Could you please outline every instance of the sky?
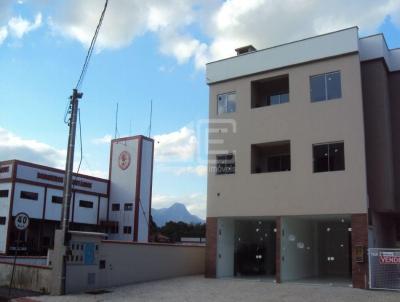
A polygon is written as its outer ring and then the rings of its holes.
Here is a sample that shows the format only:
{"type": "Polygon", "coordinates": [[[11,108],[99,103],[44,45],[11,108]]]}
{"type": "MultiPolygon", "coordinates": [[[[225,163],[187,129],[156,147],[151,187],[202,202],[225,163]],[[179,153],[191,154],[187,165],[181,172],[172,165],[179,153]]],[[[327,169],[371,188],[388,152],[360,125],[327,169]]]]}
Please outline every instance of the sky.
{"type": "MultiPolygon", "coordinates": [[[[361,36],[384,32],[389,48],[400,48],[400,0],[338,0],[334,1],[310,0],[145,0],[109,0],[108,7],[89,68],[81,89],[84,94],[80,104],[82,143],[82,173],[103,177],[108,177],[110,141],[115,136],[116,108],[118,103],[117,137],[140,134],[149,135],[150,103],[153,103],[151,135],[155,140],[155,158],[153,192],[153,208],[167,207],[175,202],[184,203],[192,213],[205,218],[207,187],[207,145],[208,89],[205,78],[205,63],[235,55],[234,48],[250,44],[260,49],[357,25],[361,36]]],[[[0,160],[19,159],[60,168],[65,168],[65,162],[68,128],[64,121],[68,99],[78,79],[87,50],[104,4],[104,0],[0,0],[0,160]]],[[[78,132],[75,162],[81,161],[80,141],[78,132]]]]}

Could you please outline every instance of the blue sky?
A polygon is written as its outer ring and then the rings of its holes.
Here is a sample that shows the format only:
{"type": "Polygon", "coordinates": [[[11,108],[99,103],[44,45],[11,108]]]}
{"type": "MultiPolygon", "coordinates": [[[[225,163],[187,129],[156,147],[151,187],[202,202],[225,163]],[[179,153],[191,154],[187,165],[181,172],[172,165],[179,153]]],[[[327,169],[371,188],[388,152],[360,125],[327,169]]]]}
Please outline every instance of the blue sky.
{"type": "MultiPolygon", "coordinates": [[[[400,4],[396,1],[353,1],[350,7],[346,1],[337,1],[333,4],[315,0],[300,0],[294,10],[292,1],[239,0],[223,1],[212,0],[198,1],[156,1],[110,0],[96,52],[93,56],[82,89],[84,96],[80,104],[83,142],[83,172],[103,176],[107,176],[109,153],[109,138],[114,135],[116,102],[119,106],[119,135],[148,134],[150,101],[153,100],[152,136],[156,137],[157,148],[153,190],[154,199],[153,204],[157,207],[167,206],[174,202],[183,202],[197,215],[205,218],[206,186],[205,147],[200,138],[206,129],[199,127],[208,116],[208,88],[205,82],[204,62],[233,55],[234,47],[250,44],[262,48],[355,25],[360,26],[360,35],[384,32],[390,48],[400,47],[400,4]]],[[[77,1],[22,1],[0,0],[0,141],[0,160],[19,158],[63,168],[68,128],[63,121],[68,98],[77,81],[87,48],[104,2],[99,0],[77,1]]],[[[78,147],[76,158],[80,156],[78,147]]]]}

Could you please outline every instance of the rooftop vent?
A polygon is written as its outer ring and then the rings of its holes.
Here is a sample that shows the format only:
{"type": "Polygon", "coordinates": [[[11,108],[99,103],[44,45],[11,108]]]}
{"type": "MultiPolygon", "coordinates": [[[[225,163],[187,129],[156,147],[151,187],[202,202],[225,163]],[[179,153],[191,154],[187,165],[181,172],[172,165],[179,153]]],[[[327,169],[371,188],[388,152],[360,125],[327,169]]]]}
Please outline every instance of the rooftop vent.
{"type": "Polygon", "coordinates": [[[240,55],[256,51],[256,48],[252,45],[246,45],[248,46],[244,46],[236,49],[235,50],[238,56],[239,55],[240,55]]]}

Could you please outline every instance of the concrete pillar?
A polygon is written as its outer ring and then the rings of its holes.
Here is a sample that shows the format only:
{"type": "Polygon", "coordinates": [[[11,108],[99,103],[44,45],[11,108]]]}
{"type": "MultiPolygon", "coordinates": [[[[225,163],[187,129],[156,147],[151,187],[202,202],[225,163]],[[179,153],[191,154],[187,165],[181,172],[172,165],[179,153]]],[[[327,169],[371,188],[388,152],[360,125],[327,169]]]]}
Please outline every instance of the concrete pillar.
{"type": "Polygon", "coordinates": [[[63,263],[62,259],[65,254],[65,248],[63,240],[64,239],[64,235],[62,230],[55,230],[54,243],[54,251],[50,260],[52,264],[52,276],[51,281],[52,283],[50,287],[50,295],[62,295],[64,289],[65,283],[62,277],[62,273],[65,268],[62,264],[63,263]]]}
{"type": "Polygon", "coordinates": [[[206,261],[205,266],[205,278],[216,278],[217,256],[217,235],[218,227],[217,223],[218,219],[215,217],[207,217],[206,226],[206,238],[207,242],[206,247],[206,253],[205,257],[206,261]]]}
{"type": "Polygon", "coordinates": [[[352,275],[353,287],[355,288],[368,289],[368,260],[367,256],[368,242],[368,214],[352,214],[351,217],[351,222],[352,232],[351,236],[352,250],[352,275]],[[356,262],[357,251],[357,247],[361,247],[365,250],[364,258],[364,262],[356,262]]]}
{"type": "Polygon", "coordinates": [[[282,233],[281,222],[282,218],[281,217],[277,217],[276,220],[276,257],[275,261],[276,265],[276,277],[275,275],[276,281],[277,283],[281,283],[281,237],[282,233]]]}

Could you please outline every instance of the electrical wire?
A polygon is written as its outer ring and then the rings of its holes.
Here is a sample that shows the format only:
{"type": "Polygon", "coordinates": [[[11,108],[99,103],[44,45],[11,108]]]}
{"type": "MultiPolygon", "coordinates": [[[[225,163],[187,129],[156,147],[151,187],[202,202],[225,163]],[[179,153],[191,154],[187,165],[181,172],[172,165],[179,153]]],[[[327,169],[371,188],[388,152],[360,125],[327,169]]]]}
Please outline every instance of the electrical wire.
{"type": "Polygon", "coordinates": [[[87,71],[90,59],[92,55],[94,48],[98,35],[100,28],[103,22],[104,17],[108,4],[108,0],[106,0],[105,3],[100,19],[96,28],[95,32],[88,50],[80,76],[76,85],[76,88],[78,91],[81,86],[87,71]]]}

